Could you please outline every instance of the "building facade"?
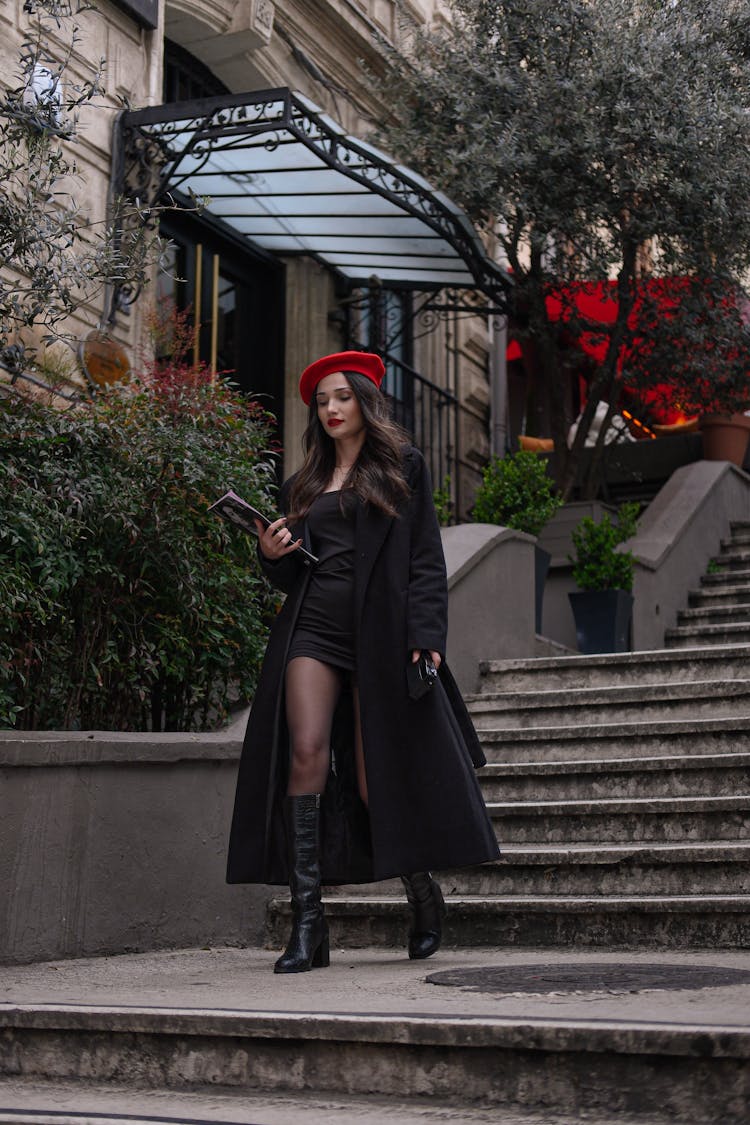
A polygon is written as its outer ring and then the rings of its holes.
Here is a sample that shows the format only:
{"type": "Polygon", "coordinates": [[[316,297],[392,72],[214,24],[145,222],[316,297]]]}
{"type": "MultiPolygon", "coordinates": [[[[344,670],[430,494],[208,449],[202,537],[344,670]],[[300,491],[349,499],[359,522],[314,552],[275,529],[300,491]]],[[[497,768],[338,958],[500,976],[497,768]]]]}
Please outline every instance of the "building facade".
{"type": "MultiPolygon", "coordinates": [[[[279,0],[100,0],[97,10],[79,16],[80,38],[65,74],[73,82],[96,57],[106,58],[105,95],[82,110],[76,146],[81,195],[92,223],[104,222],[118,193],[152,204],[165,197],[178,205],[161,215],[161,233],[170,239],[166,259],[154,280],[138,294],[110,293],[76,312],[71,335],[83,339],[93,325],[106,330],[135,358],[144,345],[149,309],[170,299],[194,315],[194,356],[232,378],[246,393],[259,397],[278,418],[286,473],[297,467],[306,414],[295,390],[301,368],[321,354],[355,346],[378,351],[387,359],[386,387],[396,414],[428,456],[436,487],[448,486],[454,519],[466,517],[499,421],[491,401],[489,373],[501,350],[492,344],[497,315],[497,276],[465,218],[431,187],[366,143],[384,110],[374,77],[383,71],[383,52],[409,32],[409,24],[446,18],[438,0],[279,0]],[[192,192],[205,199],[196,209],[192,192]]],[[[14,0],[0,8],[4,73],[18,72],[17,56],[29,4],[14,0]]]]}

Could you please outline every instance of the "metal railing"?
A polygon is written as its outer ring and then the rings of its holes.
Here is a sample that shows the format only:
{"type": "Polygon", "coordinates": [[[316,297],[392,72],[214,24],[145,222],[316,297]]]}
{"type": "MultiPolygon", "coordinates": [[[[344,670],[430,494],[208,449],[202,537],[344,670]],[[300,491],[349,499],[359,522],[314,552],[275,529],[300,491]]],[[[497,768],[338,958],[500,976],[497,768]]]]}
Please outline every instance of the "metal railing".
{"type": "Polygon", "coordinates": [[[449,480],[448,489],[455,508],[455,492],[458,479],[459,457],[459,401],[453,394],[434,384],[409,365],[391,354],[386,353],[387,374],[384,389],[391,403],[394,419],[405,429],[424,456],[430,471],[435,489],[443,489],[449,480]]]}

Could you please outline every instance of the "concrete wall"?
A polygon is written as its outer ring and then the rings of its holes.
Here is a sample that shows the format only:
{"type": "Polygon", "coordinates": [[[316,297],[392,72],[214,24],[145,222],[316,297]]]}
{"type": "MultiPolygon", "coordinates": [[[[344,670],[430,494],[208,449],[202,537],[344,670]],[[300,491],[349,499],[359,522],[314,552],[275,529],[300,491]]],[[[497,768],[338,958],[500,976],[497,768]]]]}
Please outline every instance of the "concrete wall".
{"type": "MultiPolygon", "coordinates": [[[[731,521],[750,520],[750,476],[728,463],[700,460],[677,469],[639,519],[637,535],[626,544],[636,558],[634,585],[633,647],[635,651],[663,648],[665,630],[675,625],[679,610],[686,608],[690,589],[698,587],[710,559],[719,552],[721,539],[729,534],[731,521]]],[[[574,621],[567,594],[576,589],[568,556],[572,549],[570,532],[585,515],[599,519],[604,512],[617,510],[597,502],[583,502],[564,505],[543,531],[539,543],[553,555],[545,592],[543,623],[543,636],[577,650],[574,621]]]]}
{"type": "Polygon", "coordinates": [[[0,961],[13,962],[151,949],[219,944],[261,944],[267,887],[228,886],[224,883],[227,839],[244,724],[241,719],[230,731],[206,735],[0,732],[0,961]]]}
{"type": "Polygon", "coordinates": [[[698,586],[711,557],[718,553],[721,539],[729,534],[731,521],[750,520],[750,476],[728,463],[701,460],[676,471],[640,519],[637,535],[626,544],[636,557],[634,589],[633,647],[636,651],[663,647],[665,630],[675,624],[678,612],[687,606],[689,590],[698,586]]]}
{"type": "Polygon", "coordinates": [[[467,694],[476,690],[479,660],[533,656],[535,649],[534,581],[534,549],[536,540],[531,536],[494,525],[480,524],[466,524],[442,529],[442,537],[448,573],[449,600],[448,645],[447,658],[461,690],[467,694]]]}
{"type": "Polygon", "coordinates": [[[572,563],[568,560],[572,549],[571,533],[584,517],[592,517],[598,522],[604,513],[616,513],[616,508],[597,501],[581,501],[568,503],[558,510],[542,531],[539,538],[539,545],[551,555],[550,567],[545,588],[542,622],[542,635],[577,652],[577,644],[575,624],[567,594],[578,589],[572,577],[572,563]]]}

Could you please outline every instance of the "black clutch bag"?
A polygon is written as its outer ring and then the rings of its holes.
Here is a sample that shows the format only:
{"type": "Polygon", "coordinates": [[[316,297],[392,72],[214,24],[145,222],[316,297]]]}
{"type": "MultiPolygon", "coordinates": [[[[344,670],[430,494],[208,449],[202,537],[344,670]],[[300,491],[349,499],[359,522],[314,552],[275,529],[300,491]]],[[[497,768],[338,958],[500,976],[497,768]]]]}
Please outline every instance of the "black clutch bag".
{"type": "Polygon", "coordinates": [[[409,697],[416,702],[431,690],[438,677],[438,671],[431,657],[428,652],[422,651],[417,662],[410,661],[407,667],[407,684],[409,697]]]}

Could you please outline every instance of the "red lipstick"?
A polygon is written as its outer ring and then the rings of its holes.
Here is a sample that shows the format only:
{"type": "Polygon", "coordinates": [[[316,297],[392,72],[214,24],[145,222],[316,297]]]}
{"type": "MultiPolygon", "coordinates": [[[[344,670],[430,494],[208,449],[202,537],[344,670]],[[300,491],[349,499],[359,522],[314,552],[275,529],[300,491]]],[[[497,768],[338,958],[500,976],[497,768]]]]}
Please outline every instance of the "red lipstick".
{"type": "Polygon", "coordinates": [[[327,423],[328,427],[335,427],[343,424],[343,420],[339,419],[329,419],[327,423]]]}

